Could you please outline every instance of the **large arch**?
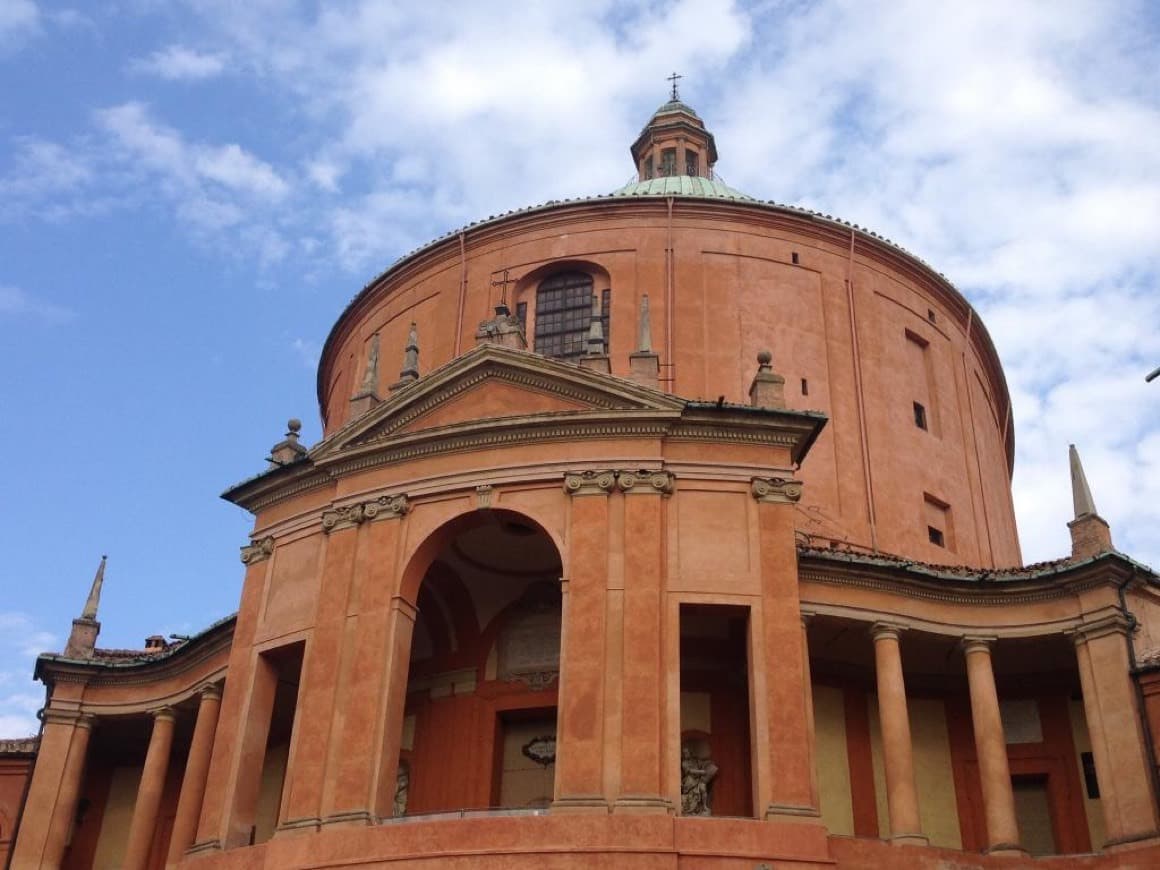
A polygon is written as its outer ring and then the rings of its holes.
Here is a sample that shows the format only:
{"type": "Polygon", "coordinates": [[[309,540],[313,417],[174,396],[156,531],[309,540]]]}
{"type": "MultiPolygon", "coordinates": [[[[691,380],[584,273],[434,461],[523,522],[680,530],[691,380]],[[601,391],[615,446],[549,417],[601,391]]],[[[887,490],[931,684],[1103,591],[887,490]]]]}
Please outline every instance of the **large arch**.
{"type": "Polygon", "coordinates": [[[429,533],[408,559],[401,582],[398,627],[409,629],[398,635],[397,651],[409,650],[392,666],[388,734],[398,738],[386,740],[379,814],[383,817],[491,809],[534,810],[546,806],[553,797],[557,694],[560,654],[562,552],[553,535],[528,514],[505,509],[483,509],[453,517],[429,533]]]}

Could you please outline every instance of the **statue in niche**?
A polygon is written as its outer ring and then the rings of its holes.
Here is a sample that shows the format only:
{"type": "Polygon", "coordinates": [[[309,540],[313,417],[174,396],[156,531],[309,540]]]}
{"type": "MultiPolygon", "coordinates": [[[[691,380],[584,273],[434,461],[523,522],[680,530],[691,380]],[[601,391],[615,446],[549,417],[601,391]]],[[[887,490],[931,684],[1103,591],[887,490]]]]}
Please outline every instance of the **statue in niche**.
{"type": "Polygon", "coordinates": [[[706,816],[711,815],[710,798],[710,786],[719,771],[718,767],[708,756],[700,757],[696,756],[688,745],[682,748],[681,769],[681,807],[683,815],[706,816]]]}
{"type": "Polygon", "coordinates": [[[396,789],[393,802],[393,817],[400,817],[405,815],[409,789],[409,767],[405,762],[399,764],[396,782],[396,789]]]}

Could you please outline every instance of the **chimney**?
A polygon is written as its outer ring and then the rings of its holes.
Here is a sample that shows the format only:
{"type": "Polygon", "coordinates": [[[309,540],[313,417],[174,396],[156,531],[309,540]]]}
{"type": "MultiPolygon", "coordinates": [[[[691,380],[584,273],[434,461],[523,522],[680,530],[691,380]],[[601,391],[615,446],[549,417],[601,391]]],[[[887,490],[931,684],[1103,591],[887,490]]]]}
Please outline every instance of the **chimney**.
{"type": "Polygon", "coordinates": [[[145,651],[150,652],[157,652],[166,650],[168,645],[164,636],[160,635],[150,635],[145,640],[145,651]]]}

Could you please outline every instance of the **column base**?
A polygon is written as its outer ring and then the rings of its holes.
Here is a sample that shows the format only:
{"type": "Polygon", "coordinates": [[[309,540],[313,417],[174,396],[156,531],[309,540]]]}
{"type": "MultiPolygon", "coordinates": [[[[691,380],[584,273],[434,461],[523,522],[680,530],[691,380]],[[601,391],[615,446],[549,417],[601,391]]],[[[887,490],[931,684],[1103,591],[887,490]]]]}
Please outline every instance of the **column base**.
{"type": "Polygon", "coordinates": [[[810,806],[779,804],[769,804],[766,808],[763,816],[765,820],[772,820],[803,823],[816,823],[820,821],[820,812],[818,808],[810,806]]]}
{"type": "Polygon", "coordinates": [[[929,838],[924,835],[915,833],[908,834],[904,833],[903,834],[893,835],[888,838],[889,842],[893,845],[902,846],[915,846],[924,847],[929,846],[929,838]]]}
{"type": "Polygon", "coordinates": [[[1022,846],[1017,843],[1013,844],[1009,843],[1002,843],[987,847],[984,851],[985,854],[1006,857],[1026,857],[1030,855],[1022,846]]]}
{"type": "Polygon", "coordinates": [[[316,817],[311,817],[285,821],[277,827],[273,835],[274,838],[283,838],[304,833],[314,833],[319,830],[320,820],[316,817]]]}
{"type": "Polygon", "coordinates": [[[567,813],[608,815],[610,808],[603,796],[573,796],[558,799],[552,802],[549,809],[553,813],[567,813]]]}
{"type": "Polygon", "coordinates": [[[212,852],[218,852],[223,851],[223,844],[221,840],[215,839],[197,842],[185,851],[185,855],[189,856],[212,852]]]}
{"type": "Polygon", "coordinates": [[[367,810],[353,810],[330,814],[321,823],[323,827],[366,827],[374,824],[375,820],[367,810]]]}
{"type": "Polygon", "coordinates": [[[670,814],[674,811],[670,801],[657,795],[646,796],[625,795],[618,798],[613,804],[611,810],[613,814],[670,814]]]}
{"type": "Polygon", "coordinates": [[[1104,842],[1103,851],[1111,853],[1130,851],[1136,849],[1152,847],[1160,844],[1160,831],[1151,831],[1145,833],[1116,838],[1104,842]]]}

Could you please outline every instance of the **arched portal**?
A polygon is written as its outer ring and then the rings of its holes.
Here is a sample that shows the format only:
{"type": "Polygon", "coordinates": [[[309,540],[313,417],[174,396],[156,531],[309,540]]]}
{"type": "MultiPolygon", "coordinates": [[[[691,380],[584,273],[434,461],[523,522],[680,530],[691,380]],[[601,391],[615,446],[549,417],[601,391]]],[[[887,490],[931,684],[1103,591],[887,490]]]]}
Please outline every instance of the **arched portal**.
{"type": "Polygon", "coordinates": [[[491,808],[532,809],[547,806],[553,795],[561,619],[561,556],[550,536],[530,518],[507,510],[482,510],[448,523],[418,550],[425,565],[411,566],[423,574],[415,596],[417,612],[412,635],[404,707],[391,713],[403,717],[395,799],[391,810],[396,816],[491,808]]]}

